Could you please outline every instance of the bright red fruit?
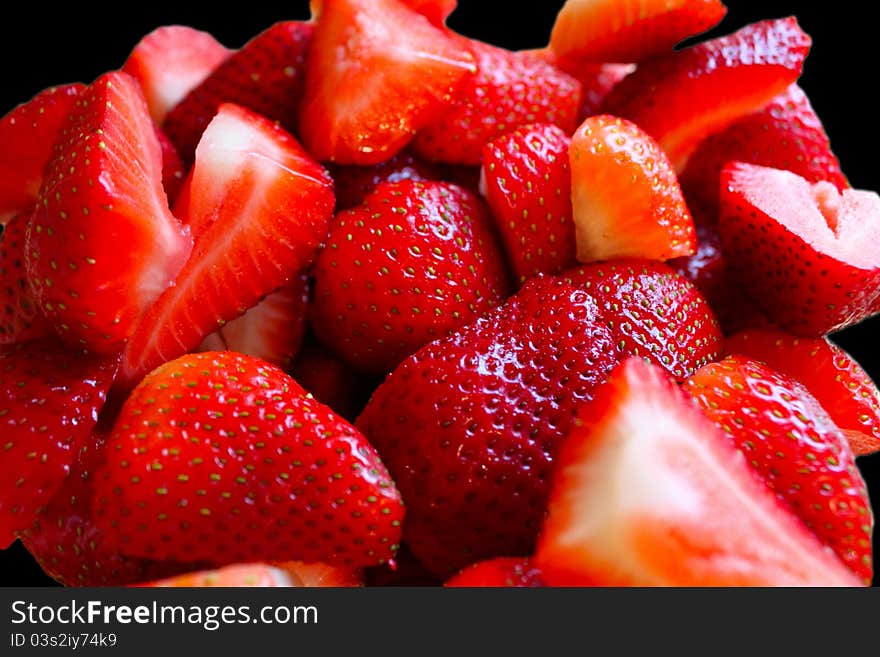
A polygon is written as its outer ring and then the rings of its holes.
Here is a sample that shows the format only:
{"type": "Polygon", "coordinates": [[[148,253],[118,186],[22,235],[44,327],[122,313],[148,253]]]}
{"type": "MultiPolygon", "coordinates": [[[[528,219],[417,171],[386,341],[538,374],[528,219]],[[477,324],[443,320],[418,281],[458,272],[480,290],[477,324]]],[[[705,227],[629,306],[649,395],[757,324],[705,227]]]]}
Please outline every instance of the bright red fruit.
{"type": "Polygon", "coordinates": [[[183,188],[186,177],[186,169],[174,145],[161,128],[156,127],[156,134],[162,153],[162,182],[169,204],[173,206],[183,188]]]}
{"type": "Polygon", "coordinates": [[[857,445],[851,445],[856,456],[880,451],[880,392],[864,369],[846,352],[825,338],[803,338],[772,329],[750,329],[727,338],[725,349],[730,354],[740,354],[762,361],[774,369],[797,380],[805,386],[840,429],[866,434],[857,445]]]}
{"type": "Polygon", "coordinates": [[[558,57],[597,62],[618,62],[623,63],[640,62],[646,58],[671,52],[676,45],[687,38],[705,32],[720,22],[726,14],[726,7],[718,0],[568,0],[560,12],[553,27],[549,46],[558,57]]]}
{"type": "Polygon", "coordinates": [[[466,567],[445,582],[444,586],[449,588],[518,587],[539,587],[544,586],[540,571],[532,565],[528,558],[512,558],[500,557],[476,563],[466,567]]]}
{"type": "Polygon", "coordinates": [[[400,497],[374,449],[357,430],[316,401],[280,369],[247,356],[226,352],[188,355],[154,370],[134,391],[123,406],[106,446],[107,457],[95,485],[95,518],[107,541],[125,555],[162,560],[199,560],[218,565],[256,561],[301,560],[356,567],[379,564],[392,559],[399,543],[403,510],[400,497]]]}
{"type": "Polygon", "coordinates": [[[581,122],[586,118],[600,113],[607,97],[618,83],[635,70],[635,64],[623,64],[584,62],[572,62],[554,59],[553,63],[580,82],[582,89],[582,98],[578,121],[581,122]]]}
{"type": "Polygon", "coordinates": [[[412,145],[416,153],[428,160],[467,165],[480,165],[484,145],[516,127],[538,122],[557,125],[570,135],[577,124],[581,98],[580,83],[548,62],[540,54],[528,51],[514,52],[478,41],[460,39],[461,46],[470,50],[476,59],[477,73],[468,79],[455,96],[453,106],[436,121],[420,131],[412,145]]]}
{"type": "Polygon", "coordinates": [[[333,178],[337,212],[360,205],[369,194],[382,182],[398,182],[404,180],[432,180],[440,177],[436,167],[423,162],[406,150],[381,163],[369,166],[345,165],[330,165],[329,169],[333,178]]]}
{"type": "Polygon", "coordinates": [[[162,153],[139,86],[125,73],[107,73],[79,94],[61,131],[40,192],[40,197],[27,230],[27,271],[39,306],[61,336],[70,343],[101,353],[116,353],[126,344],[142,314],[173,281],[191,251],[191,236],[170,213],[162,183],[162,153]]]}
{"type": "Polygon", "coordinates": [[[829,139],[820,120],[814,111],[807,96],[799,86],[793,84],[786,92],[777,97],[764,108],[739,120],[722,132],[705,140],[692,155],[681,177],[682,186],[689,198],[697,198],[709,209],[712,223],[716,221],[721,172],[726,163],[736,161],[792,171],[813,183],[825,180],[831,182],[842,191],[850,186],[842,172],[838,159],[831,150],[829,139]]]}
{"type": "Polygon", "coordinates": [[[575,240],[571,201],[571,177],[568,152],[571,141],[562,129],[550,124],[534,124],[513,130],[487,144],[483,152],[482,187],[513,272],[520,283],[539,273],[554,274],[575,263],[575,240]]]}
{"type": "Polygon", "coordinates": [[[811,44],[810,38],[800,28],[794,17],[754,23],[730,35],[702,43],[640,64],[637,70],[617,85],[606,100],[604,111],[633,121],[653,137],[666,152],[676,169],[681,171],[695,148],[705,138],[724,129],[737,120],[760,109],[798,80],[811,44]]]}
{"type": "Polygon", "coordinates": [[[820,405],[801,384],[759,362],[743,356],[731,356],[718,363],[707,365],[685,383],[684,389],[694,397],[703,411],[734,443],[781,501],[790,509],[861,578],[870,583],[872,574],[871,541],[873,518],[865,484],[855,464],[855,459],[845,437],[820,405]]]}
{"type": "Polygon", "coordinates": [[[576,239],[577,259],[583,263],[629,257],[662,260],[693,254],[696,249],[696,238],[693,221],[685,202],[672,165],[659,145],[646,133],[633,123],[616,117],[601,115],[586,119],[572,138],[570,152],[573,217],[576,239]]]}
{"type": "Polygon", "coordinates": [[[137,80],[142,89],[153,120],[158,125],[162,124],[170,109],[177,105],[191,90],[199,85],[233,52],[222,45],[210,33],[179,25],[171,25],[157,28],[142,38],[128,57],[122,69],[137,80]]]}
{"type": "Polygon", "coordinates": [[[185,163],[190,164],[202,134],[223,103],[234,103],[282,124],[288,130],[294,130],[302,93],[305,62],[314,27],[309,23],[283,20],[260,33],[222,62],[197,86],[169,111],[163,126],[185,163]]]}
{"type": "Polygon", "coordinates": [[[749,468],[744,457],[661,371],[635,358],[625,362],[597,392],[595,400],[583,407],[572,432],[561,446],[547,515],[533,562],[548,584],[562,586],[830,586],[858,586],[860,581],[775,499],[749,468]]]}
{"type": "Polygon", "coordinates": [[[309,151],[319,160],[350,164],[370,165],[385,161],[403,149],[417,131],[438,119],[464,82],[475,70],[474,59],[461,41],[431,24],[427,19],[398,0],[324,0],[308,59],[304,97],[300,120],[301,135],[309,151]]]}
{"type": "MultiPolygon", "coordinates": [[[[401,0],[402,3],[411,9],[427,18],[430,22],[438,27],[443,27],[447,19],[457,7],[458,0],[401,0]]],[[[319,18],[323,10],[323,0],[311,0],[310,4],[313,18],[319,18]]]]}
{"type": "Polygon", "coordinates": [[[440,338],[495,306],[506,296],[508,285],[502,256],[482,202],[465,189],[446,183],[407,180],[395,183],[383,183],[357,207],[337,215],[326,244],[314,267],[315,289],[311,319],[316,335],[342,359],[363,371],[385,373],[429,341],[440,338]]]}
{"type": "Polygon", "coordinates": [[[23,213],[12,218],[0,234],[0,300],[0,345],[13,344],[43,337],[51,333],[51,328],[36,306],[33,293],[25,271],[25,231],[30,218],[30,213],[23,213]]]}
{"type": "Polygon", "coordinates": [[[70,84],[46,89],[29,101],[18,106],[0,120],[0,216],[0,225],[4,224],[15,215],[23,211],[30,211],[36,202],[43,179],[44,169],[53,152],[53,147],[59,132],[66,122],[75,99],[85,87],[80,84],[70,84]]]}
{"type": "Polygon", "coordinates": [[[0,354],[0,465],[0,546],[5,547],[11,542],[15,532],[29,526],[41,506],[46,504],[63,485],[81,448],[87,445],[106,397],[115,369],[115,362],[79,355],[69,348],[53,341],[28,343],[5,348],[0,354]]]}
{"type": "Polygon", "coordinates": [[[733,162],[723,170],[719,232],[730,264],[745,291],[774,323],[794,334],[820,336],[856,323],[880,310],[880,251],[869,246],[880,243],[880,196],[873,192],[848,189],[841,193],[831,182],[813,184],[790,172],[733,162]]]}
{"type": "Polygon", "coordinates": [[[332,183],[327,172],[304,152],[295,139],[274,123],[236,105],[223,105],[200,141],[186,202],[186,221],[197,238],[192,256],[174,283],[143,318],[123,357],[120,384],[133,386],[154,367],[196,348],[207,336],[258,303],[263,296],[281,287],[309,266],[326,234],[334,203],[332,183]]]}
{"type": "Polygon", "coordinates": [[[259,563],[230,565],[216,570],[199,571],[139,585],[147,587],[345,587],[360,586],[361,580],[356,571],[345,568],[337,568],[318,563],[286,562],[272,565],[259,563]]]}

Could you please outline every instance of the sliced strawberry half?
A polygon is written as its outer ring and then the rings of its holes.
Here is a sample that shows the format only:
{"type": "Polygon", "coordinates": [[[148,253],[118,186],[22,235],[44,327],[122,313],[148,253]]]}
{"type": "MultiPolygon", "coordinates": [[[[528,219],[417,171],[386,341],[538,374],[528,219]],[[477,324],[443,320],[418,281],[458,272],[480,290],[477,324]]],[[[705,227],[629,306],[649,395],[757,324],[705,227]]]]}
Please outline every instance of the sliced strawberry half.
{"type": "Polygon", "coordinates": [[[157,28],[145,36],[134,48],[121,69],[136,79],[142,88],[153,120],[158,126],[163,123],[170,109],[177,105],[191,90],[203,82],[209,74],[233,53],[207,32],[180,25],[170,25],[157,28]]]}
{"type": "Polygon", "coordinates": [[[672,165],[658,144],[646,133],[633,123],[617,117],[599,115],[585,120],[572,139],[570,153],[572,206],[578,261],[588,262],[627,257],[663,260],[694,254],[697,244],[693,220],[686,205],[672,165]]]}
{"type": "Polygon", "coordinates": [[[551,34],[550,47],[558,57],[598,62],[615,62],[624,63],[639,62],[651,56],[666,54],[672,51],[675,45],[688,38],[706,31],[718,24],[724,17],[727,10],[720,0],[567,0],[557,17],[551,34]]]}
{"type": "Polygon", "coordinates": [[[512,131],[490,142],[484,149],[481,176],[481,189],[491,209],[496,228],[502,239],[509,262],[518,281],[522,282],[539,273],[554,274],[575,263],[575,237],[571,203],[571,176],[568,153],[571,140],[561,128],[550,124],[532,124],[512,131]]]}
{"type": "Polygon", "coordinates": [[[444,583],[446,588],[520,587],[539,587],[544,586],[540,571],[532,565],[529,559],[520,557],[500,557],[476,563],[463,569],[444,583]]]}
{"type": "Polygon", "coordinates": [[[619,586],[858,586],[861,581],[798,520],[775,497],[753,473],[744,456],[659,369],[632,358],[618,368],[592,401],[583,407],[579,421],[560,448],[548,511],[533,561],[548,584],[562,586],[604,585],[619,586]]]}
{"type": "Polygon", "coordinates": [[[27,230],[27,269],[37,302],[58,333],[69,343],[84,346],[98,353],[116,353],[124,346],[145,309],[150,306],[174,279],[188,257],[192,246],[189,234],[171,214],[162,185],[162,153],[138,83],[127,74],[116,72],[104,75],[79,94],[58,139],[41,188],[39,200],[27,230]]]}
{"type": "Polygon", "coordinates": [[[51,327],[38,309],[25,270],[25,232],[32,213],[28,212],[14,216],[0,233],[0,302],[0,345],[12,344],[40,338],[52,333],[51,327]]]}
{"type": "MultiPolygon", "coordinates": [[[[426,17],[430,22],[439,27],[444,26],[447,18],[451,15],[458,5],[458,0],[400,0],[403,4],[420,14],[426,17]]],[[[319,18],[323,8],[323,0],[311,0],[311,9],[313,18],[319,18]]]]}
{"type": "Polygon", "coordinates": [[[358,580],[350,569],[337,568],[318,563],[287,562],[282,564],[266,564],[260,563],[231,565],[215,570],[199,571],[138,585],[144,587],[327,587],[358,586],[358,580]]]}
{"type": "Polygon", "coordinates": [[[679,172],[683,169],[693,151],[703,139],[726,128],[738,119],[760,109],[798,80],[812,41],[800,28],[795,17],[754,23],[732,34],[642,63],[635,72],[618,84],[606,100],[604,111],[634,121],[661,145],[679,172]]]}
{"type": "Polygon", "coordinates": [[[774,369],[797,380],[805,386],[840,428],[852,432],[860,432],[866,436],[851,447],[857,456],[880,451],[880,392],[865,370],[846,352],[825,338],[810,338],[798,337],[775,329],[749,329],[728,338],[725,347],[728,354],[741,354],[762,361],[774,369]]]}
{"type": "Polygon", "coordinates": [[[44,169],[53,152],[53,147],[59,132],[67,121],[75,99],[85,87],[79,83],[47,88],[29,101],[18,106],[0,120],[0,180],[0,226],[20,212],[31,209],[36,202],[43,179],[44,169]]]}
{"type": "Polygon", "coordinates": [[[714,224],[717,216],[721,171],[727,162],[738,161],[791,171],[812,182],[829,181],[842,191],[850,186],[841,170],[839,161],[832,151],[829,139],[807,96],[799,86],[793,85],[762,109],[741,119],[722,132],[705,140],[692,155],[681,177],[682,186],[689,199],[697,197],[707,209],[714,224]]]}
{"type": "Polygon", "coordinates": [[[880,310],[880,251],[872,247],[880,242],[880,196],[873,192],[846,189],[842,193],[830,182],[812,184],[792,172],[732,162],[723,170],[719,232],[732,268],[748,294],[772,321],[788,331],[801,335],[820,336],[856,323],[880,310]]]}
{"type": "Polygon", "coordinates": [[[243,108],[229,104],[223,105],[200,141],[186,202],[188,224],[197,237],[193,254],[174,283],[144,317],[123,356],[120,385],[133,386],[152,369],[197,347],[206,336],[258,303],[263,296],[281,287],[310,264],[327,233],[334,205],[332,182],[326,171],[306,154],[294,138],[274,123],[243,108]]]}
{"type": "Polygon", "coordinates": [[[516,127],[538,122],[557,125],[569,135],[577,125],[581,99],[581,87],[578,81],[546,61],[544,57],[532,51],[514,52],[478,41],[461,38],[460,43],[472,52],[476,60],[477,73],[466,81],[456,95],[453,106],[437,121],[420,131],[413,144],[415,152],[427,160],[466,165],[480,165],[484,145],[516,127]]]}
{"type": "Polygon", "coordinates": [[[282,21],[265,30],[223,61],[200,83],[169,111],[163,126],[186,164],[191,164],[194,152],[204,131],[223,103],[236,103],[281,124],[288,130],[294,130],[299,106],[302,95],[305,60],[313,32],[313,24],[294,21],[282,21]]]}
{"type": "Polygon", "coordinates": [[[474,59],[462,42],[434,26],[424,17],[398,0],[324,0],[308,59],[304,99],[300,119],[301,135],[309,151],[319,160],[350,164],[371,165],[387,160],[402,149],[418,130],[436,121],[443,113],[465,79],[475,71],[474,59]]]}
{"type": "Polygon", "coordinates": [[[855,458],[844,435],[817,401],[800,383],[760,362],[744,356],[735,355],[705,366],[685,383],[684,389],[693,396],[704,412],[746,456],[748,461],[778,498],[800,518],[848,566],[869,584],[872,576],[871,541],[873,518],[866,488],[855,463],[855,458]]]}

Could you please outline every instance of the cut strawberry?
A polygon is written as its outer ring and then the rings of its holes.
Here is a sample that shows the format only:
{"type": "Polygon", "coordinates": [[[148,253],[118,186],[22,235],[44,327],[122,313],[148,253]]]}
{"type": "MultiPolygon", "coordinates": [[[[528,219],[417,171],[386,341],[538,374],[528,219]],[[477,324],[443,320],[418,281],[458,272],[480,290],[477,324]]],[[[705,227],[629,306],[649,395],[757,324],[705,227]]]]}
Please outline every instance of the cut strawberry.
{"type": "Polygon", "coordinates": [[[718,24],[726,14],[726,7],[718,0],[568,0],[557,17],[552,32],[549,46],[558,57],[597,62],[617,62],[624,63],[639,62],[650,57],[669,53],[681,41],[706,31],[718,24]]]}
{"type": "Polygon", "coordinates": [[[403,510],[401,499],[375,450],[357,430],[315,400],[277,367],[237,353],[190,354],[154,370],[134,391],[123,406],[106,446],[107,457],[95,485],[96,520],[107,542],[126,555],[161,560],[198,560],[220,565],[258,561],[319,561],[346,567],[377,565],[392,559],[399,543],[403,510]]]}
{"type": "Polygon", "coordinates": [[[562,445],[554,478],[548,516],[543,528],[534,560],[547,584],[563,586],[601,585],[668,586],[858,586],[860,581],[793,516],[755,476],[742,455],[661,371],[635,358],[624,363],[581,411],[579,422],[562,445]]]}
{"type": "Polygon", "coordinates": [[[295,355],[299,352],[306,329],[306,313],[309,297],[309,277],[305,274],[299,274],[286,286],[270,294],[243,315],[227,323],[217,332],[208,336],[203,343],[201,349],[211,351],[232,351],[252,356],[284,368],[289,367],[295,355]]]}
{"type": "Polygon", "coordinates": [[[277,568],[285,571],[295,587],[359,587],[364,585],[363,571],[354,568],[334,566],[319,562],[306,563],[299,561],[289,561],[272,564],[277,568]]]}
{"type": "Polygon", "coordinates": [[[871,539],[873,520],[866,487],[855,464],[855,458],[845,437],[820,405],[801,384],[759,362],[743,356],[731,356],[718,363],[708,364],[686,382],[684,389],[692,395],[709,418],[729,436],[774,493],[794,513],[857,574],[869,584],[872,576],[871,539]]]}
{"type": "Polygon", "coordinates": [[[570,153],[573,213],[578,261],[588,262],[627,257],[662,260],[694,254],[697,245],[693,221],[686,205],[673,168],[663,151],[651,137],[634,124],[616,117],[601,115],[586,119],[572,138],[570,153]]]}
{"type": "Polygon", "coordinates": [[[762,361],[774,369],[797,380],[807,388],[841,429],[865,434],[864,438],[856,437],[858,444],[851,445],[856,456],[880,451],[880,393],[868,374],[849,354],[825,338],[803,338],[772,329],[751,329],[730,337],[725,344],[728,354],[741,354],[762,361]]]}
{"type": "Polygon", "coordinates": [[[53,152],[53,147],[59,132],[67,120],[75,99],[85,87],[80,84],[72,84],[46,89],[31,100],[18,106],[0,120],[0,216],[0,226],[20,212],[28,211],[35,205],[43,178],[45,167],[53,152]]]}
{"type": "Polygon", "coordinates": [[[210,33],[179,25],[171,25],[157,28],[145,36],[135,47],[121,69],[139,81],[153,120],[158,125],[162,124],[170,109],[177,105],[189,92],[203,82],[233,52],[220,44],[210,33]]]}
{"type": "Polygon", "coordinates": [[[787,90],[762,109],[741,119],[722,132],[705,140],[690,158],[681,179],[682,186],[688,197],[698,199],[709,210],[712,223],[716,222],[721,171],[727,162],[736,161],[792,171],[813,183],[825,180],[831,182],[842,191],[850,186],[842,172],[838,159],[831,150],[829,139],[820,120],[814,111],[806,94],[795,84],[787,90]]]}
{"type": "Polygon", "coordinates": [[[321,161],[368,165],[387,160],[402,149],[418,130],[436,121],[467,77],[475,71],[473,58],[461,41],[435,27],[424,17],[398,0],[324,0],[307,64],[305,92],[300,120],[302,138],[311,153],[321,161]]]}
{"type": "Polygon", "coordinates": [[[87,445],[115,371],[115,362],[82,356],[53,340],[12,346],[0,353],[0,467],[0,547],[6,547],[12,540],[14,532],[27,528],[33,521],[39,508],[47,503],[62,486],[80,449],[87,445]]]}
{"type": "Polygon", "coordinates": [[[180,194],[185,182],[186,171],[181,159],[174,145],[161,128],[156,127],[156,134],[162,153],[162,178],[163,186],[170,205],[174,204],[180,194]]]}
{"type": "Polygon", "coordinates": [[[59,334],[67,341],[101,353],[116,353],[123,347],[143,313],[173,281],[191,251],[191,237],[170,213],[162,184],[162,153],[139,86],[132,77],[119,72],[106,74],[79,95],[58,140],[41,189],[39,201],[27,230],[27,269],[36,300],[59,334]]]}
{"type": "Polygon", "coordinates": [[[582,122],[586,118],[600,113],[606,99],[613,89],[626,77],[637,68],[634,64],[597,63],[589,61],[585,62],[561,60],[554,58],[551,51],[544,51],[547,58],[559,68],[578,80],[581,84],[582,90],[582,98],[578,122],[582,122]]]}
{"type": "Polygon", "coordinates": [[[197,239],[193,254],[174,284],[144,316],[124,355],[120,383],[131,387],[157,365],[196,348],[206,336],[258,303],[261,297],[279,288],[309,265],[326,234],[334,203],[330,176],[304,152],[295,139],[274,123],[235,105],[223,105],[200,142],[187,198],[187,222],[197,239]]]}
{"type": "Polygon", "coordinates": [[[533,124],[510,132],[492,141],[484,147],[481,187],[491,209],[497,230],[501,236],[509,262],[518,281],[522,282],[539,273],[556,273],[576,263],[574,225],[572,221],[571,192],[571,178],[568,153],[571,139],[559,128],[549,124],[533,124]]]}
{"type": "MultiPolygon", "coordinates": [[[[447,18],[451,15],[458,5],[458,0],[399,0],[405,5],[416,12],[426,17],[430,22],[438,27],[444,27],[447,18]]],[[[323,8],[323,0],[311,0],[310,5],[313,18],[320,18],[323,8]]]]}
{"type": "Polygon", "coordinates": [[[0,346],[28,341],[46,336],[52,333],[51,327],[37,308],[32,290],[25,271],[25,232],[31,212],[18,215],[9,221],[0,235],[0,314],[0,346]]]}
{"type": "Polygon", "coordinates": [[[880,196],[873,192],[849,190],[840,193],[831,182],[813,184],[790,172],[733,162],[723,170],[719,231],[732,268],[748,294],[774,323],[794,334],[820,336],[856,323],[880,310],[880,251],[870,246],[880,243],[880,196]]]}
{"type": "Polygon", "coordinates": [[[314,28],[310,23],[283,20],[262,32],[221,63],[197,86],[169,111],[163,126],[185,163],[190,165],[202,134],[223,103],[234,103],[282,124],[285,128],[292,131],[295,127],[303,86],[305,60],[314,28]]]}
{"type": "Polygon", "coordinates": [[[579,82],[547,62],[545,58],[531,51],[514,52],[477,41],[461,39],[460,43],[471,51],[476,59],[477,73],[468,79],[456,95],[453,107],[418,134],[413,144],[416,153],[428,160],[457,164],[480,165],[484,145],[514,128],[537,122],[556,124],[568,134],[576,128],[581,99],[581,88],[579,82]]]}
{"type": "Polygon", "coordinates": [[[544,585],[541,579],[540,571],[532,565],[529,559],[523,558],[510,558],[500,557],[476,563],[465,568],[445,582],[444,586],[450,588],[517,587],[540,587],[544,585]]]}
{"type": "Polygon", "coordinates": [[[635,72],[618,84],[606,100],[604,111],[633,121],[653,137],[665,151],[678,171],[682,170],[693,151],[703,139],[724,129],[737,120],[763,107],[797,81],[811,44],[810,38],[800,28],[795,17],[754,23],[732,34],[642,63],[635,72]]]}
{"type": "Polygon", "coordinates": [[[340,165],[330,165],[329,169],[334,180],[337,212],[357,206],[383,182],[398,182],[404,180],[437,180],[440,176],[437,168],[418,159],[406,150],[384,162],[372,166],[340,165]]]}
{"type": "Polygon", "coordinates": [[[357,579],[352,577],[350,569],[336,568],[320,564],[309,564],[298,562],[289,562],[282,564],[240,564],[228,566],[217,570],[200,571],[139,585],[145,587],[324,587],[359,586],[357,579]]]}

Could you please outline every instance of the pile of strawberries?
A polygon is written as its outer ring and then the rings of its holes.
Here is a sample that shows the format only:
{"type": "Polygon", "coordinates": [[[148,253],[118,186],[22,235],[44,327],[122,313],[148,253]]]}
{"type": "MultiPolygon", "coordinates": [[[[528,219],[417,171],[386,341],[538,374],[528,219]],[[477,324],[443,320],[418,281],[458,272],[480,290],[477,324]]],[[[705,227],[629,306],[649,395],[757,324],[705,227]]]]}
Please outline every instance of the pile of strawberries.
{"type": "Polygon", "coordinates": [[[461,586],[620,585],[859,585],[871,582],[872,509],[855,458],[880,450],[880,392],[859,365],[825,336],[880,312],[880,196],[851,188],[798,79],[812,42],[793,17],[763,22],[677,51],[675,45],[716,25],[727,11],[719,0],[568,0],[544,50],[512,52],[456,34],[444,25],[456,0],[313,0],[310,22],[278,22],[235,52],[191,27],[165,26],[145,36],[122,67],[91,82],[49,88],[0,119],[0,548],[19,539],[49,575],[66,585],[333,585],[436,583],[461,586]]]}

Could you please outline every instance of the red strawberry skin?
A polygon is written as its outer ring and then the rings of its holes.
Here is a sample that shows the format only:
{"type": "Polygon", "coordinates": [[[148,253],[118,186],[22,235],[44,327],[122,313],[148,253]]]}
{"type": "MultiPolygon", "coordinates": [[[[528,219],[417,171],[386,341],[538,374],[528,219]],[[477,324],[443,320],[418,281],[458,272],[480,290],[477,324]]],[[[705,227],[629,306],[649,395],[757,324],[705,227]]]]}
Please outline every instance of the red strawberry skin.
{"type": "Polygon", "coordinates": [[[568,153],[571,141],[562,129],[552,124],[532,124],[509,132],[486,145],[483,152],[482,187],[514,274],[520,283],[540,273],[556,274],[566,267],[576,264],[574,225],[572,221],[571,178],[568,153]]]}
{"type": "Polygon", "coordinates": [[[721,173],[725,163],[737,161],[791,171],[814,183],[824,180],[832,183],[842,191],[850,186],[831,147],[829,139],[807,96],[799,86],[793,85],[782,94],[773,99],[766,107],[739,120],[722,132],[706,139],[689,160],[680,180],[688,198],[698,199],[710,212],[709,217],[712,222],[716,222],[721,173]]]}
{"type": "Polygon", "coordinates": [[[157,127],[156,134],[162,153],[162,181],[169,205],[173,206],[181,192],[185,182],[186,174],[186,169],[174,145],[161,128],[157,127]]]}
{"type": "Polygon", "coordinates": [[[499,557],[473,564],[463,569],[445,582],[444,586],[448,588],[522,587],[540,587],[544,585],[541,579],[540,570],[534,567],[527,558],[510,557],[499,557]]]}
{"type": "Polygon", "coordinates": [[[31,209],[36,202],[43,179],[44,169],[52,154],[56,138],[66,121],[75,99],[85,87],[80,84],[70,84],[46,89],[31,100],[18,106],[0,120],[0,144],[4,145],[0,153],[0,226],[19,212],[31,209]]]}
{"type": "Polygon", "coordinates": [[[801,384],[757,361],[741,356],[731,356],[720,362],[708,365],[688,380],[684,387],[695,399],[704,412],[726,433],[768,485],[843,562],[869,584],[872,576],[871,537],[873,518],[865,485],[855,464],[855,459],[845,437],[819,404],[801,384]]]}
{"type": "Polygon", "coordinates": [[[414,151],[426,160],[465,165],[480,165],[484,145],[516,127],[537,122],[555,124],[569,135],[576,128],[582,92],[578,81],[555,67],[535,52],[514,52],[477,41],[461,39],[462,43],[472,51],[476,59],[477,74],[469,79],[457,94],[454,106],[436,122],[421,130],[413,144],[414,151]]]}
{"type": "Polygon", "coordinates": [[[6,347],[0,354],[0,450],[3,456],[0,460],[0,545],[6,547],[12,540],[14,532],[27,528],[34,519],[39,508],[47,503],[62,486],[80,449],[87,446],[115,371],[115,363],[109,360],[77,355],[74,351],[53,340],[6,347]]]}
{"type": "Polygon", "coordinates": [[[508,283],[501,252],[492,233],[485,208],[479,198],[452,184],[409,180],[382,184],[358,207],[336,216],[326,244],[314,267],[315,289],[311,319],[316,335],[342,359],[365,372],[385,373],[423,345],[446,334],[494,307],[506,296],[508,283]]]}
{"type": "Polygon", "coordinates": [[[144,310],[167,288],[182,267],[191,250],[191,236],[170,213],[162,186],[161,150],[138,83],[124,73],[108,73],[80,94],[62,131],[47,169],[38,204],[27,229],[27,271],[39,306],[60,335],[71,344],[83,346],[98,353],[116,353],[124,346],[144,310]]]}
{"type": "Polygon", "coordinates": [[[725,346],[728,353],[744,355],[763,362],[775,370],[797,380],[805,386],[842,430],[865,434],[867,440],[861,440],[858,445],[851,445],[857,457],[880,450],[880,392],[865,370],[847,353],[826,338],[804,338],[785,333],[777,329],[766,328],[745,330],[727,339],[725,346]]]}
{"type": "Polygon", "coordinates": [[[332,565],[360,567],[379,564],[392,559],[399,543],[403,511],[400,497],[375,451],[359,432],[315,400],[282,371],[258,360],[229,352],[187,355],[156,370],[138,386],[123,406],[107,445],[107,458],[95,487],[95,518],[108,543],[127,555],[162,560],[202,560],[218,565],[256,561],[322,561],[332,565]]]}
{"type": "Polygon", "coordinates": [[[398,182],[404,180],[435,180],[439,178],[438,172],[435,167],[420,160],[406,150],[383,162],[372,166],[340,165],[330,165],[329,169],[334,181],[334,188],[336,196],[336,208],[337,212],[360,205],[369,194],[382,182],[398,182]]]}
{"type": "Polygon", "coordinates": [[[40,338],[51,334],[51,328],[37,307],[25,268],[25,234],[27,225],[30,219],[30,213],[22,213],[11,219],[0,235],[0,297],[3,301],[0,305],[0,345],[12,344],[40,338]]]}
{"type": "Polygon", "coordinates": [[[737,120],[760,109],[798,80],[812,41],[800,28],[794,17],[753,23],[732,34],[641,63],[635,72],[618,84],[606,100],[603,112],[631,120],[657,140],[678,170],[682,170],[693,151],[703,139],[724,129],[737,120]]]}
{"type": "Polygon", "coordinates": [[[281,21],[262,32],[221,63],[197,86],[193,89],[168,113],[163,126],[186,164],[190,164],[202,133],[213,118],[222,103],[234,103],[282,124],[287,130],[294,130],[303,89],[305,60],[314,29],[311,23],[293,21],[281,21]]]}

